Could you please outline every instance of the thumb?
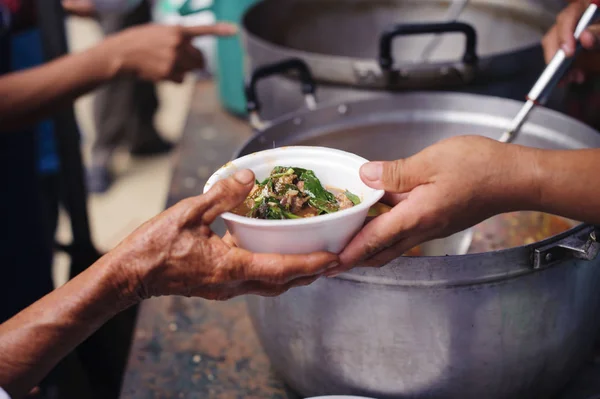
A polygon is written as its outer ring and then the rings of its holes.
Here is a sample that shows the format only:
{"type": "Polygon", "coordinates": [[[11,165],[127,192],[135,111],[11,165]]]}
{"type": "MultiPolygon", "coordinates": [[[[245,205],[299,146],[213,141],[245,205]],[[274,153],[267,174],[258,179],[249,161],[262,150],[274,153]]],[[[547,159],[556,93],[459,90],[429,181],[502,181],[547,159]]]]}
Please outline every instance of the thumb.
{"type": "Polygon", "coordinates": [[[366,164],[361,167],[360,172],[361,178],[365,184],[372,188],[385,190],[386,192],[397,193],[404,193],[410,191],[422,183],[422,178],[418,173],[419,169],[414,166],[414,161],[409,158],[385,162],[371,162],[366,164]]]}
{"type": "Polygon", "coordinates": [[[198,197],[201,204],[197,209],[204,224],[209,225],[213,223],[218,216],[233,209],[242,203],[245,199],[254,185],[255,179],[254,173],[249,170],[240,170],[230,177],[218,182],[205,194],[198,197]]]}
{"type": "Polygon", "coordinates": [[[193,37],[207,35],[224,36],[228,36],[235,35],[238,30],[236,26],[232,24],[226,23],[219,23],[211,25],[187,26],[181,27],[183,34],[188,37],[193,37]]]}

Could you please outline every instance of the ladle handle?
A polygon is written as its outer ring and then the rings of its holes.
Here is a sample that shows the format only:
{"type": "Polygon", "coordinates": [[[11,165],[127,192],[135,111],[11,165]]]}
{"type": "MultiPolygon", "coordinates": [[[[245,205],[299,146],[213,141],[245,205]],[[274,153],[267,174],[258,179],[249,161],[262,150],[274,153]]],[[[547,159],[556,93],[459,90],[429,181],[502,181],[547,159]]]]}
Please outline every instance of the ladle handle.
{"type": "MultiPolygon", "coordinates": [[[[527,96],[527,100],[531,101],[537,104],[544,105],[552,91],[574,60],[575,56],[567,57],[563,50],[559,49],[547,66],[546,68],[527,96]]],[[[574,33],[574,37],[577,42],[576,54],[582,47],[579,41],[581,35],[598,17],[598,13],[600,0],[593,0],[581,17],[577,25],[574,33]]]]}
{"type": "Polygon", "coordinates": [[[382,70],[387,71],[391,71],[393,67],[394,63],[392,52],[392,44],[394,39],[399,36],[427,34],[462,33],[465,35],[466,41],[465,51],[462,58],[463,62],[468,65],[473,65],[477,63],[478,59],[476,50],[477,42],[477,35],[475,30],[471,25],[461,22],[440,22],[442,23],[400,24],[387,29],[382,35],[380,39],[380,48],[379,63],[382,70]]]}
{"type": "Polygon", "coordinates": [[[260,111],[261,105],[258,98],[257,87],[259,81],[272,76],[291,72],[295,72],[299,78],[301,83],[301,90],[305,97],[305,101],[308,108],[312,109],[316,108],[316,100],[315,96],[316,90],[316,84],[310,69],[306,63],[300,59],[294,58],[275,63],[262,66],[254,70],[246,86],[245,90],[247,102],[247,110],[250,115],[250,123],[257,129],[264,128],[264,124],[260,119],[258,115],[260,111]]]}

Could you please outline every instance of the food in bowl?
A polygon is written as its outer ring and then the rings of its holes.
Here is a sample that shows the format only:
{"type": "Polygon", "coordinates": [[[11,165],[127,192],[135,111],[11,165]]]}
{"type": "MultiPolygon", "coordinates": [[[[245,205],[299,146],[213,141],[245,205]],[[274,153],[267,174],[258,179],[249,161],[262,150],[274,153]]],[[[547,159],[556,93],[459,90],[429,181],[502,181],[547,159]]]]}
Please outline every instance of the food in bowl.
{"type": "Polygon", "coordinates": [[[240,248],[258,253],[305,254],[320,251],[340,253],[363,226],[370,207],[379,201],[384,196],[384,191],[369,187],[361,180],[359,170],[368,160],[354,154],[332,148],[320,147],[293,146],[276,148],[247,155],[231,161],[215,172],[209,179],[204,188],[205,193],[218,182],[231,176],[241,169],[252,170],[259,182],[263,182],[277,166],[292,165],[302,169],[311,170],[324,188],[336,195],[332,187],[340,188],[342,193],[348,191],[361,199],[359,204],[346,209],[313,217],[302,217],[294,219],[262,219],[247,217],[245,212],[225,212],[221,216],[235,243],[240,248]]]}
{"type": "Polygon", "coordinates": [[[327,190],[321,183],[313,170],[297,167],[278,166],[273,168],[268,177],[261,182],[257,180],[252,190],[244,202],[232,211],[232,213],[250,218],[276,220],[305,218],[328,214],[351,208],[361,203],[361,198],[347,190],[331,189],[327,190]]]}

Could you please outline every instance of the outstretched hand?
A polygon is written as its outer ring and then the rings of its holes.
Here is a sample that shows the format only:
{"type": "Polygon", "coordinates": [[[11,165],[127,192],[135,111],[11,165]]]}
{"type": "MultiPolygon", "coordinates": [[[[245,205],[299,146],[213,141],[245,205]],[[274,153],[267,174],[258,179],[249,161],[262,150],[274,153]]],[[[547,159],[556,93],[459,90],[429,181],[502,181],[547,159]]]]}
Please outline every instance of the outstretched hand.
{"type": "Polygon", "coordinates": [[[391,211],[375,218],[362,229],[340,255],[342,265],[327,275],[335,275],[356,265],[381,266],[402,255],[419,244],[435,239],[446,237],[470,227],[496,214],[518,208],[523,202],[529,200],[524,196],[536,194],[529,174],[524,174],[516,161],[527,148],[514,145],[503,144],[491,139],[477,136],[461,136],[442,141],[409,158],[388,162],[371,162],[361,168],[361,178],[370,187],[387,191],[383,201],[393,207],[391,211]]]}
{"type": "Polygon", "coordinates": [[[145,224],[124,241],[115,251],[122,250],[123,256],[130,260],[124,264],[130,265],[122,272],[131,273],[129,280],[136,283],[133,294],[137,300],[163,295],[175,295],[196,296],[209,299],[224,300],[243,294],[254,294],[266,296],[280,295],[294,286],[307,285],[318,279],[321,275],[340,263],[337,255],[329,253],[317,253],[302,255],[257,254],[235,247],[228,236],[223,239],[210,230],[210,226],[220,214],[231,210],[243,202],[255,183],[253,172],[245,170],[239,172],[233,177],[219,182],[205,194],[182,201],[145,224]]]}

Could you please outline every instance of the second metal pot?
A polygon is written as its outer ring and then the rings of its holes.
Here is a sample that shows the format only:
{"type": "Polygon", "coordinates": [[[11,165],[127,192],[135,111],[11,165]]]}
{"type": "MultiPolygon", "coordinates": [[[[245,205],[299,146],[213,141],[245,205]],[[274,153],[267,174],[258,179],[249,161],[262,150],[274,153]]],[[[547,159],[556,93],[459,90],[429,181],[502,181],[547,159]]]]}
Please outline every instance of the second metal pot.
{"type": "MultiPolygon", "coordinates": [[[[250,69],[292,58],[298,58],[307,63],[319,84],[319,98],[323,101],[349,101],[373,97],[378,95],[416,89],[451,90],[519,99],[523,98],[545,66],[540,43],[544,34],[552,25],[559,8],[556,4],[543,1],[470,0],[456,22],[444,20],[450,3],[431,0],[284,0],[265,0],[249,9],[243,20],[244,42],[250,69]],[[427,46],[435,33],[442,39],[429,58],[422,59],[423,48],[427,46]]],[[[294,81],[286,77],[276,77],[261,84],[260,92],[263,104],[263,115],[269,119],[297,110],[301,105],[294,93],[294,81]]],[[[560,103],[560,92],[554,96],[555,107],[560,103]]]]}

